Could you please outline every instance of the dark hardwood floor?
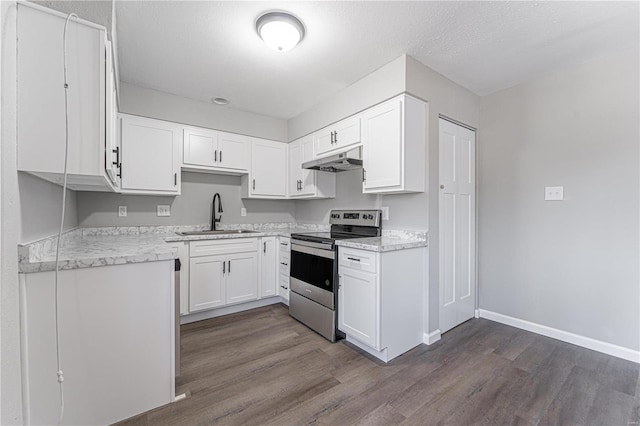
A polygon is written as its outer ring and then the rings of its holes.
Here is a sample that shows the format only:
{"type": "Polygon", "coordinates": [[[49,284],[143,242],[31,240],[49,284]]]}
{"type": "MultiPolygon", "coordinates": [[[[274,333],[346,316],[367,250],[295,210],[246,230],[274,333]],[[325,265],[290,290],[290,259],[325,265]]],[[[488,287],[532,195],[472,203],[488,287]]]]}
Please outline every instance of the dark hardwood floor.
{"type": "Polygon", "coordinates": [[[344,342],[332,344],[289,317],[285,305],[272,306],[182,326],[182,377],[177,380],[177,393],[187,393],[186,399],[124,421],[121,425],[199,425],[220,424],[243,425],[295,425],[313,423],[336,425],[359,424],[439,424],[462,425],[474,424],[497,425],[525,424],[596,425],[639,425],[640,403],[639,365],[484,319],[471,320],[445,334],[440,342],[430,346],[422,345],[385,365],[344,342]]]}

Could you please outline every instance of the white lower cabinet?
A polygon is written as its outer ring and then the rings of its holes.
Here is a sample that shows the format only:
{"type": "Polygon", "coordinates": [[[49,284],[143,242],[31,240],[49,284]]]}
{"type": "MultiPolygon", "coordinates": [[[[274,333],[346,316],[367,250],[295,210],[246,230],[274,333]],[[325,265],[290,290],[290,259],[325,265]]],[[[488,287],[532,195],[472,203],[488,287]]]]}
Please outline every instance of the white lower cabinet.
{"type": "Polygon", "coordinates": [[[239,239],[200,241],[190,242],[189,280],[189,307],[190,313],[258,299],[258,284],[259,280],[258,269],[257,239],[252,239],[239,239]]]}
{"type": "Polygon", "coordinates": [[[279,271],[278,288],[278,295],[282,297],[283,301],[288,305],[289,297],[289,289],[290,267],[290,238],[286,237],[279,237],[278,262],[277,266],[279,271]]]}
{"type": "Polygon", "coordinates": [[[339,314],[340,328],[346,334],[352,336],[374,348],[379,349],[378,340],[379,335],[378,331],[379,285],[377,274],[363,272],[343,267],[340,272],[339,314]]]}
{"type": "Polygon", "coordinates": [[[222,306],[226,304],[226,288],[224,281],[223,266],[227,261],[226,256],[203,256],[205,257],[191,258],[189,267],[190,271],[190,287],[189,306],[190,312],[194,312],[222,306]]]}
{"type": "Polygon", "coordinates": [[[426,268],[427,252],[426,248],[416,248],[382,253],[343,247],[339,247],[338,328],[346,334],[348,341],[385,362],[393,359],[423,342],[424,316],[424,292],[426,288],[426,268]]]}
{"type": "Polygon", "coordinates": [[[278,279],[277,256],[276,237],[263,237],[261,242],[260,261],[260,292],[259,297],[261,298],[275,296],[277,295],[277,283],[278,279]]]}

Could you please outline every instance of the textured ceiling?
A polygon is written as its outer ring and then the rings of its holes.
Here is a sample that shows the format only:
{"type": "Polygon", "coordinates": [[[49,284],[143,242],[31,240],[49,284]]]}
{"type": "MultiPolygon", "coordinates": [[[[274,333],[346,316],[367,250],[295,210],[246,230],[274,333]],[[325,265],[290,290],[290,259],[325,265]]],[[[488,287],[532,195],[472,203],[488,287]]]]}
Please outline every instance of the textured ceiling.
{"type": "Polygon", "coordinates": [[[406,53],[478,95],[484,95],[518,84],[538,75],[586,61],[597,56],[638,45],[639,7],[638,2],[401,2],[391,1],[369,2],[316,1],[294,2],[254,2],[118,1],[116,5],[121,79],[129,83],[207,102],[212,97],[226,97],[232,101],[230,107],[285,119],[295,116],[401,55],[406,53]],[[305,24],[307,33],[302,43],[290,52],[280,53],[269,50],[256,35],[254,24],[258,16],[269,10],[286,10],[298,16],[305,24]]]}

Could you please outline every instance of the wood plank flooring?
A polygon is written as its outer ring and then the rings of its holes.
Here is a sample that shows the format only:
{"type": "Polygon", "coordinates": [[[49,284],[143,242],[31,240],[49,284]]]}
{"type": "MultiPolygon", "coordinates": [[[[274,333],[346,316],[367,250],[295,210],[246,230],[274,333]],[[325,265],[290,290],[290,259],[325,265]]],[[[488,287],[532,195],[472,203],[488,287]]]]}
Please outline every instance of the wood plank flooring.
{"type": "Polygon", "coordinates": [[[421,345],[386,365],[344,342],[332,344],[288,316],[288,309],[281,304],[182,326],[182,377],[177,380],[177,393],[187,393],[186,399],[124,421],[120,425],[294,425],[314,423],[334,425],[360,424],[455,425],[638,425],[640,420],[640,400],[639,365],[484,319],[471,320],[445,334],[440,342],[430,346],[421,345]]]}

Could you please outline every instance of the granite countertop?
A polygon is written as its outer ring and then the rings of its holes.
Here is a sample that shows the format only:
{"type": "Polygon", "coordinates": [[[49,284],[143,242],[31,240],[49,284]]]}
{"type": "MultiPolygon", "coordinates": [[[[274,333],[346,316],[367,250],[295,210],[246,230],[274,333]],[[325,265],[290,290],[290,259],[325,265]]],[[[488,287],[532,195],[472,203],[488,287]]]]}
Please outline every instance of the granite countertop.
{"type": "MultiPolygon", "coordinates": [[[[287,224],[257,224],[225,225],[224,230],[235,230],[242,229],[254,231],[250,233],[182,236],[177,232],[208,230],[208,225],[190,226],[120,227],[90,228],[77,229],[63,233],[60,254],[60,269],[65,270],[112,265],[170,260],[178,257],[178,249],[169,243],[208,240],[246,238],[256,238],[266,236],[279,236],[290,237],[292,233],[305,233],[329,230],[327,225],[285,223],[287,224]]],[[[337,241],[336,245],[380,252],[427,246],[427,233],[423,232],[383,230],[382,236],[377,238],[363,238],[337,241]]],[[[19,246],[19,272],[26,273],[52,271],[55,267],[55,248],[58,237],[51,237],[26,245],[19,246]]]]}
{"type": "Polygon", "coordinates": [[[426,231],[407,231],[384,230],[381,237],[365,238],[338,240],[335,244],[340,247],[346,247],[377,252],[385,252],[408,249],[428,246],[428,240],[426,231]]]}
{"type": "MultiPolygon", "coordinates": [[[[243,238],[254,238],[266,236],[283,236],[290,237],[292,233],[315,232],[328,229],[323,225],[314,225],[298,226],[290,224],[272,224],[270,225],[230,225],[225,227],[226,230],[246,229],[257,231],[250,233],[184,236],[176,234],[179,232],[209,229],[207,225],[181,227],[173,226],[141,227],[114,227],[77,229],[63,233],[59,258],[60,270],[65,270],[123,264],[170,260],[178,257],[178,249],[167,243],[203,240],[243,238]]],[[[53,271],[55,267],[55,249],[58,236],[48,238],[29,244],[19,246],[19,272],[27,273],[53,271]]]]}
{"type": "MultiPolygon", "coordinates": [[[[141,235],[97,236],[82,236],[70,239],[60,248],[59,262],[60,270],[64,270],[134,263],[169,260],[177,258],[178,249],[167,244],[162,236],[158,235],[140,234],[141,235]]],[[[25,273],[51,271],[55,269],[55,242],[52,249],[38,254],[24,255],[23,250],[19,250],[19,271],[25,273]]]]}

